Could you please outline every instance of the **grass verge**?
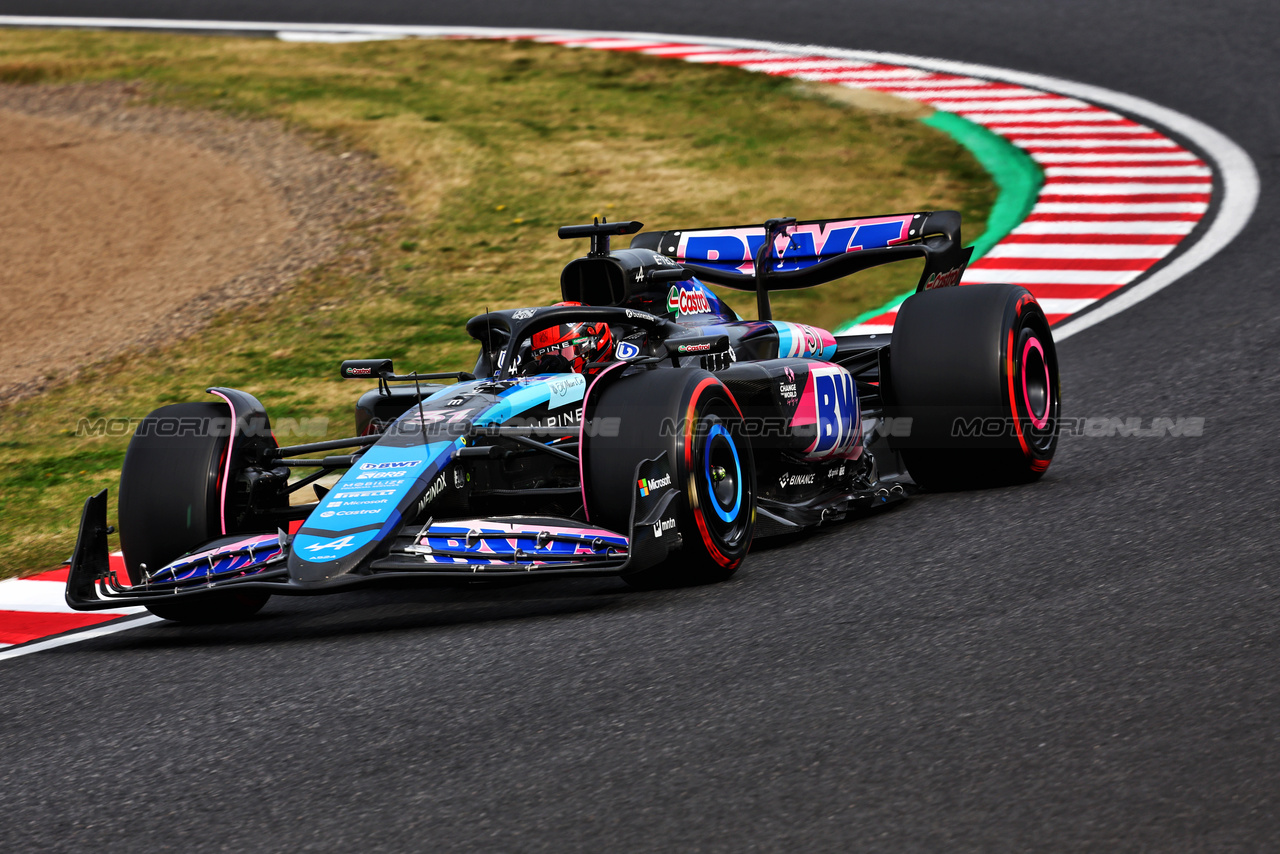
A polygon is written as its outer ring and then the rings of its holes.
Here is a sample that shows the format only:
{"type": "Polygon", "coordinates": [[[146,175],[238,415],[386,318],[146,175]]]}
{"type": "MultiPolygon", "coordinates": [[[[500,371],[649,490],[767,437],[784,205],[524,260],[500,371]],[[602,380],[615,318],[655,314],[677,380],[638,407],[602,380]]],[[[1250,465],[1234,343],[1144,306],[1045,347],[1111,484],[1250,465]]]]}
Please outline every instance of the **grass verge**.
{"type": "MultiPolygon", "coordinates": [[[[373,246],[372,261],[358,268],[336,263],[314,269],[268,303],[219,316],[197,337],[96,365],[75,381],[0,409],[0,576],[46,568],[68,556],[83,497],[105,486],[114,491],[127,436],[77,436],[79,420],[136,418],[164,403],[201,398],[208,385],[243,387],[266,402],[275,419],[322,419],[332,437],[350,432],[350,407],[360,389],[335,379],[339,359],[389,356],[406,369],[469,368],[473,355],[462,324],[485,306],[537,305],[557,300],[559,268],[584,247],[556,239],[555,227],[600,216],[643,220],[650,229],[753,223],[781,214],[812,218],[943,208],[962,210],[970,239],[981,233],[996,191],[988,175],[958,143],[907,115],[858,108],[780,78],[636,55],[572,50],[523,42],[389,41],[341,45],[289,44],[270,40],[80,31],[2,31],[0,35],[0,81],[34,85],[101,80],[138,80],[146,101],[276,120],[315,135],[318,144],[371,152],[392,170],[405,213],[395,221],[358,225],[349,239],[373,246]]],[[[777,297],[776,316],[831,327],[911,287],[920,268],[899,265],[865,272],[851,282],[777,297]]],[[[744,316],[752,310],[751,296],[726,294],[744,316]]]]}

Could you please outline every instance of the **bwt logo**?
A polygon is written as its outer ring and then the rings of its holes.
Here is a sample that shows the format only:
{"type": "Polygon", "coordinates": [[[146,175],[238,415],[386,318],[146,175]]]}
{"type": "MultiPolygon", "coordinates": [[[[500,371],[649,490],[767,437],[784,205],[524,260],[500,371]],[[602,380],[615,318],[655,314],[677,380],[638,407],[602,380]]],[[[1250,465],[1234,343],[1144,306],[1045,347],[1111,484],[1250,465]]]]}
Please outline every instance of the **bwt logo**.
{"type": "Polygon", "coordinates": [[[861,422],[857,407],[857,398],[852,377],[846,370],[834,367],[815,367],[810,370],[818,435],[808,450],[810,456],[824,456],[841,453],[851,450],[861,438],[861,422]]]}
{"type": "MultiPolygon", "coordinates": [[[[801,224],[776,237],[773,256],[781,260],[773,268],[779,271],[800,269],[817,263],[818,259],[865,249],[882,248],[908,239],[909,216],[801,224]]],[[[750,272],[757,252],[766,240],[762,227],[735,229],[711,230],[683,234],[677,256],[691,261],[704,260],[720,264],[733,264],[742,272],[750,272]]]]}
{"type": "Polygon", "coordinates": [[[372,470],[395,469],[407,469],[417,467],[422,462],[419,460],[413,460],[409,461],[390,462],[374,463],[362,463],[358,469],[365,471],[372,470]]]}

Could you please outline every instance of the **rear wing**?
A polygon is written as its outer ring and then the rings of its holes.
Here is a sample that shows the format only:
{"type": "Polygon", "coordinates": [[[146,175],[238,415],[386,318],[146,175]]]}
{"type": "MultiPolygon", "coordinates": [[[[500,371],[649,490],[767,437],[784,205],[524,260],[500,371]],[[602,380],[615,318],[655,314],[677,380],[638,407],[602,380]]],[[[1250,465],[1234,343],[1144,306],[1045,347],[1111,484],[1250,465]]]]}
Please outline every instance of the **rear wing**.
{"type": "Polygon", "coordinates": [[[687,271],[705,281],[736,289],[756,292],[761,319],[769,319],[768,291],[814,287],[872,267],[904,259],[923,257],[926,262],[916,291],[958,284],[973,249],[961,246],[961,215],[955,211],[928,211],[893,215],[833,220],[797,221],[793,219],[771,219],[762,226],[752,226],[640,233],[633,238],[631,247],[654,250],[680,263],[687,271]]]}

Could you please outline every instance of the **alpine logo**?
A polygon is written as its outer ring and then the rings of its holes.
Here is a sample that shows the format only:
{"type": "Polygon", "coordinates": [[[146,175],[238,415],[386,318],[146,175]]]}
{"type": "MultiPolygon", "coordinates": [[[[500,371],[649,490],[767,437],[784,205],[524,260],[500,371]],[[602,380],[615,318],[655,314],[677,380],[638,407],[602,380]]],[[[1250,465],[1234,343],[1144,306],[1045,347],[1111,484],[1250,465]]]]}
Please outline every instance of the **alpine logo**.
{"type": "Polygon", "coordinates": [[[305,550],[313,552],[324,551],[335,549],[348,548],[353,544],[354,538],[351,534],[339,539],[331,540],[326,542],[305,546],[305,550]]]}
{"type": "Polygon", "coordinates": [[[641,478],[637,483],[641,497],[646,497],[652,492],[658,489],[666,487],[671,484],[671,477],[669,474],[661,478],[641,478]]]}
{"type": "Polygon", "coordinates": [[[419,460],[409,460],[411,461],[368,463],[362,463],[358,468],[363,471],[389,469],[408,469],[416,467],[422,462],[419,460]]]}
{"type": "Polygon", "coordinates": [[[812,485],[815,481],[815,473],[805,473],[801,474],[784,472],[779,479],[779,486],[783,488],[800,485],[812,485]]]}
{"type": "Polygon", "coordinates": [[[685,288],[673,285],[668,294],[667,307],[668,311],[677,315],[698,314],[708,314],[713,312],[705,293],[699,288],[685,288]]]}

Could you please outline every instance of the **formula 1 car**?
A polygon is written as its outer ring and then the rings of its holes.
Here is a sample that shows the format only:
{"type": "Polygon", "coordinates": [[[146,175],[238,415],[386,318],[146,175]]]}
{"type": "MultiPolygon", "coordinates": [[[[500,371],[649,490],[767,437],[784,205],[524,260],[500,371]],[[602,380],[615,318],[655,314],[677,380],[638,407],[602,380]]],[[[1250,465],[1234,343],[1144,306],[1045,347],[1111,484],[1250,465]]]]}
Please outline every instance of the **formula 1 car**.
{"type": "Polygon", "coordinates": [[[65,595],[81,611],[142,604],[162,618],[193,623],[251,616],[273,595],[330,593],[393,580],[431,583],[612,575],[640,588],[724,581],[740,567],[754,539],[797,532],[901,501],[914,485],[943,489],[1025,482],[1044,474],[1056,449],[1059,406],[1057,358],[1046,318],[1030,293],[1007,283],[957,287],[971,251],[961,246],[959,213],[939,211],[836,220],[773,219],[759,226],[638,233],[638,221],[561,227],[559,237],[590,239],[590,252],[563,268],[560,304],[486,312],[465,325],[480,350],[471,373],[397,375],[389,359],[345,360],[340,376],[378,382],[355,404],[355,437],[279,447],[263,404],[242,390],[210,388],[217,401],[164,406],[143,419],[130,442],[122,472],[117,515],[127,579],[109,569],[105,490],[86,501],[65,595]],[[869,267],[905,258],[925,259],[917,291],[900,306],[892,335],[834,335],[818,327],[771,320],[770,292],[827,283],[869,267]],[[755,293],[758,320],[743,320],[707,284],[755,293]],[[610,251],[610,237],[636,233],[629,249],[610,251]],[[342,477],[328,490],[316,481],[337,471],[342,477]],[[311,486],[315,502],[290,502],[311,486]]]}

